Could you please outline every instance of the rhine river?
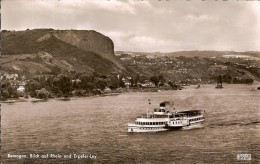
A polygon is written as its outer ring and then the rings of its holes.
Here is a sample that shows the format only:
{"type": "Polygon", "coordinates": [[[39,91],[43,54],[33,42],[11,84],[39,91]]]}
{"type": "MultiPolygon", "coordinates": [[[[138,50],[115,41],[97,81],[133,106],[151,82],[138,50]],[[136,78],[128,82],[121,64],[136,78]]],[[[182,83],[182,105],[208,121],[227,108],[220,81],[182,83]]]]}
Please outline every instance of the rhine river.
{"type": "Polygon", "coordinates": [[[47,102],[40,102],[36,103],[28,102],[22,102],[10,104],[2,104],[1,116],[2,136],[2,146],[1,151],[3,163],[177,163],[218,163],[260,163],[260,90],[251,91],[252,85],[224,85],[224,89],[215,89],[213,85],[207,85],[196,90],[194,86],[190,86],[186,89],[175,91],[147,92],[139,92],[123,93],[117,96],[98,97],[86,98],[74,98],[70,101],[60,101],[52,99],[47,102]],[[160,102],[168,100],[174,100],[176,110],[200,109],[205,110],[205,119],[204,127],[200,129],[173,131],[153,133],[127,133],[127,123],[134,122],[135,118],[141,114],[146,113],[148,105],[148,99],[151,99],[150,112],[154,108],[158,107],[160,102]],[[68,158],[64,159],[62,155],[71,155],[91,154],[96,159],[78,159],[68,158]],[[241,161],[237,160],[237,154],[251,154],[252,161],[241,161]],[[44,154],[52,154],[61,155],[61,158],[55,159],[55,157],[44,159],[44,154]],[[8,154],[15,155],[26,155],[27,158],[20,159],[8,157],[8,154]],[[29,154],[40,154],[38,158],[29,158],[29,154]]]}

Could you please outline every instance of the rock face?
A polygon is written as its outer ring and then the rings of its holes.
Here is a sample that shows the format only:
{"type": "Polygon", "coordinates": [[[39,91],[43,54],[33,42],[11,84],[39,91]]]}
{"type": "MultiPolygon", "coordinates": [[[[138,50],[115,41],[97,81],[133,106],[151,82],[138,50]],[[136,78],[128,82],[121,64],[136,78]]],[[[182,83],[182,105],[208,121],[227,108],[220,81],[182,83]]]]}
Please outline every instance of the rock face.
{"type": "Polygon", "coordinates": [[[16,31],[3,31],[1,34],[1,41],[2,55],[5,56],[8,61],[3,67],[9,68],[13,64],[20,65],[20,67],[25,67],[29,69],[27,65],[39,65],[39,67],[45,67],[47,71],[51,66],[63,70],[70,71],[91,72],[95,71],[100,73],[117,72],[125,69],[121,62],[114,54],[114,45],[111,39],[95,31],[79,30],[64,30],[42,29],[34,29],[36,30],[16,31]],[[53,59],[47,60],[41,56],[46,57],[47,53],[47,57],[51,57],[53,59]],[[40,54],[40,58],[36,57],[40,54]],[[14,64],[18,60],[20,61],[14,64]]]}
{"type": "Polygon", "coordinates": [[[98,54],[107,59],[111,61],[115,64],[120,68],[123,68],[123,66],[119,59],[114,55],[114,45],[111,39],[95,31],[78,30],[68,31],[70,30],[65,30],[63,31],[55,31],[54,30],[53,35],[59,39],[65,42],[87,51],[91,51],[98,54]]]}

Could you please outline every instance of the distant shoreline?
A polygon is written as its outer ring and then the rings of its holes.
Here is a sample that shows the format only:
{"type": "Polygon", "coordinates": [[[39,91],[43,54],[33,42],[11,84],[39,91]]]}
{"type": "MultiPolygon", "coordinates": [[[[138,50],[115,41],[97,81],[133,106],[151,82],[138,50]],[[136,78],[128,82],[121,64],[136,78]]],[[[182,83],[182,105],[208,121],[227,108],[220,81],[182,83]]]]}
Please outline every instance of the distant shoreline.
{"type": "MultiPolygon", "coordinates": [[[[156,87],[150,88],[146,88],[140,89],[134,88],[124,89],[124,91],[120,92],[113,92],[109,93],[109,92],[101,94],[101,95],[82,96],[61,97],[57,97],[45,99],[39,99],[30,97],[26,99],[27,98],[21,97],[17,98],[11,98],[5,101],[0,101],[0,103],[11,104],[19,102],[29,102],[33,103],[42,102],[46,102],[49,100],[64,101],[68,101],[79,98],[89,98],[102,97],[111,96],[115,96],[119,95],[123,93],[136,92],[155,92],[166,91],[173,90],[171,91],[177,90],[188,89],[185,87],[198,89],[197,85],[191,85],[189,86],[182,86],[182,88],[181,89],[165,88],[156,87]]],[[[257,87],[260,87],[260,81],[256,81],[255,83],[251,84],[225,84],[224,82],[224,85],[243,85],[247,86],[250,85],[254,86],[251,90],[252,92],[252,89],[258,90],[257,87]]],[[[200,87],[208,86],[213,86],[216,84],[200,84],[200,87]]]]}

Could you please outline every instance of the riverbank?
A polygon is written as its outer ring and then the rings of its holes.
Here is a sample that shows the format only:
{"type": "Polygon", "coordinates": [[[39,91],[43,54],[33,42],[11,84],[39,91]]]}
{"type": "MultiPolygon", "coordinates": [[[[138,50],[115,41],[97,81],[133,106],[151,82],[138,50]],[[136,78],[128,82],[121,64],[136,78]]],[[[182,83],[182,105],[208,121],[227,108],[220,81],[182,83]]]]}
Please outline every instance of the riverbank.
{"type": "MultiPolygon", "coordinates": [[[[182,86],[177,89],[176,88],[164,87],[156,87],[136,88],[122,88],[119,90],[105,91],[100,94],[97,95],[91,94],[80,96],[59,97],[53,97],[46,99],[41,99],[29,97],[27,98],[22,97],[16,98],[11,98],[5,101],[0,101],[0,103],[13,104],[11,103],[22,102],[30,102],[34,103],[41,102],[45,102],[49,100],[66,101],[74,100],[75,99],[85,97],[89,98],[100,97],[111,96],[115,96],[119,95],[123,93],[134,92],[157,92],[174,90],[193,89],[191,88],[197,89],[201,89],[205,87],[206,86],[212,86],[214,89],[215,85],[213,84],[201,84],[199,88],[198,85],[196,85],[182,86]]],[[[249,84],[245,84],[245,86],[250,86],[249,90],[254,91],[259,91],[260,83],[260,82],[259,82],[248,85],[249,84]]],[[[225,86],[234,85],[240,85],[238,84],[223,84],[224,88],[222,89],[225,89],[225,86]]]]}
{"type": "MultiPolygon", "coordinates": [[[[0,101],[0,103],[4,103],[9,104],[20,102],[30,102],[34,103],[41,102],[47,102],[49,100],[65,101],[69,101],[75,99],[84,97],[91,98],[98,97],[111,96],[115,96],[121,94],[119,93],[103,93],[105,94],[97,95],[93,95],[79,96],[63,97],[54,97],[46,99],[41,99],[29,97],[27,98],[22,97],[9,99],[5,101],[0,101]]],[[[122,91],[121,93],[123,93],[122,91]]]]}

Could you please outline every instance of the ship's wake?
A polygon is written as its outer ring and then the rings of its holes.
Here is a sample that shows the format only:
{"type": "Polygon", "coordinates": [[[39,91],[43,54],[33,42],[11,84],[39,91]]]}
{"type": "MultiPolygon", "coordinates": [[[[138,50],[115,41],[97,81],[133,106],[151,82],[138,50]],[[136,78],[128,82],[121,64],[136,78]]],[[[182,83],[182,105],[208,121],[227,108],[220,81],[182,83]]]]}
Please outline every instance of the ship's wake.
{"type": "Polygon", "coordinates": [[[211,128],[217,127],[224,126],[245,126],[252,125],[256,125],[260,124],[260,121],[256,120],[257,121],[242,122],[227,122],[221,123],[211,124],[207,126],[211,128]]]}
{"type": "Polygon", "coordinates": [[[199,129],[204,127],[203,124],[198,124],[200,125],[194,125],[183,127],[182,126],[182,130],[186,130],[199,129]]]}

